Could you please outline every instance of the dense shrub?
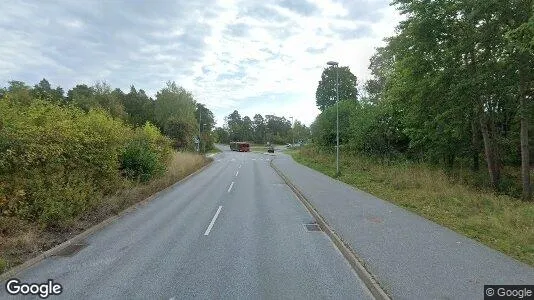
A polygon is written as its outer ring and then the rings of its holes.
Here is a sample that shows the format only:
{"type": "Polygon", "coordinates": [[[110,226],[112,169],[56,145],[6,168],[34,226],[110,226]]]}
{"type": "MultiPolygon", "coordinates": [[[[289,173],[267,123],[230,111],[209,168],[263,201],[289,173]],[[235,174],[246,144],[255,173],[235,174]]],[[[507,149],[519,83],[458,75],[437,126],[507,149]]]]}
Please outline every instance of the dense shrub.
{"type": "Polygon", "coordinates": [[[156,127],[150,123],[146,123],[143,127],[136,129],[135,135],[131,141],[129,141],[121,155],[121,169],[126,177],[144,182],[149,180],[153,177],[162,174],[165,170],[165,166],[171,152],[171,141],[162,135],[156,127]]]}
{"type": "Polygon", "coordinates": [[[23,104],[7,95],[0,103],[0,216],[17,216],[25,219],[38,221],[48,226],[63,226],[74,217],[96,205],[103,195],[115,192],[124,182],[120,169],[125,170],[125,153],[129,153],[131,170],[138,172],[135,176],[145,180],[164,170],[170,151],[169,140],[161,135],[155,126],[148,124],[134,131],[119,120],[113,118],[104,110],[91,110],[86,113],[77,108],[59,105],[39,100],[23,104]]]}

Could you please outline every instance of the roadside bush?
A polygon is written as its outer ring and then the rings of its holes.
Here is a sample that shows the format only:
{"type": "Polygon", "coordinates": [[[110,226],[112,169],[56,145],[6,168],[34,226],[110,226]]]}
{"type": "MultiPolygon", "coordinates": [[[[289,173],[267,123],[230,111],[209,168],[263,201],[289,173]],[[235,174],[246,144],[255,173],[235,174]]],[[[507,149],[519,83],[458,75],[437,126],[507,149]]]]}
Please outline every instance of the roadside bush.
{"type": "Polygon", "coordinates": [[[156,176],[163,174],[171,152],[171,141],[167,138],[163,136],[155,126],[147,122],[142,128],[138,128],[133,139],[127,144],[121,155],[121,169],[124,175],[128,178],[145,182],[156,176]]]}
{"type": "Polygon", "coordinates": [[[47,226],[60,226],[97,203],[102,195],[116,191],[123,181],[119,171],[119,156],[133,133],[131,129],[118,120],[111,118],[105,111],[93,110],[86,113],[74,107],[63,107],[36,99],[26,106],[10,100],[9,93],[0,104],[0,216],[17,216],[25,219],[38,221],[47,226]]]}

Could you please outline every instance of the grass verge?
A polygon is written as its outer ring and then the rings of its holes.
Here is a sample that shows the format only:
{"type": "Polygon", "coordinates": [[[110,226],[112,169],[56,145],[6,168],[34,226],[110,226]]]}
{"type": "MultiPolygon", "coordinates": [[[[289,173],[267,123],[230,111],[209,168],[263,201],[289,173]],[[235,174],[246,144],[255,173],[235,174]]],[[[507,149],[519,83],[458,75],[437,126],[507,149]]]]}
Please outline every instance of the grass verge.
{"type": "Polygon", "coordinates": [[[58,230],[46,229],[36,224],[13,217],[0,217],[0,273],[5,271],[63,242],[111,216],[117,214],[128,207],[173,184],[191,174],[208,163],[209,159],[197,154],[181,152],[175,152],[164,175],[145,183],[127,183],[125,187],[114,194],[101,199],[101,203],[88,213],[83,215],[74,221],[69,227],[58,230]]]}
{"type": "Polygon", "coordinates": [[[217,148],[217,147],[213,147],[215,148],[209,150],[204,154],[213,154],[221,152],[222,151],[217,148]]]}
{"type": "MultiPolygon", "coordinates": [[[[383,164],[371,159],[355,155],[340,154],[340,175],[337,179],[412,211],[426,218],[467,236],[530,265],[534,267],[534,203],[526,202],[504,195],[497,195],[488,190],[482,190],[451,180],[443,171],[422,164],[400,163],[383,164]]],[[[296,161],[332,177],[335,175],[335,155],[325,153],[311,147],[289,152],[296,161]]]]}

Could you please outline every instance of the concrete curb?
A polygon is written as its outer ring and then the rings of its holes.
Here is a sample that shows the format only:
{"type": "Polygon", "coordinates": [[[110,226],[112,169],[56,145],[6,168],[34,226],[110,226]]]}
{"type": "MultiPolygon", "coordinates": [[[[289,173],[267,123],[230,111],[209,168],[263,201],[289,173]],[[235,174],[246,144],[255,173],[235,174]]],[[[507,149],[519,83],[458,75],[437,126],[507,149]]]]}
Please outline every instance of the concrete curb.
{"type": "Polygon", "coordinates": [[[297,187],[273,164],[273,159],[271,159],[270,164],[275,171],[291,189],[315,219],[320,227],[329,237],[338,249],[343,255],[375,298],[381,300],[389,300],[391,299],[379,284],[373,275],[365,268],[363,260],[355,253],[327,223],[311,203],[297,187]]]}
{"type": "Polygon", "coordinates": [[[143,206],[174,187],[183,183],[204,170],[212,164],[214,160],[210,160],[206,165],[166,188],[156,193],[141,201],[134,204],[120,212],[87,229],[81,233],[62,243],[28,260],[21,264],[16,266],[1,274],[0,275],[0,281],[5,281],[37,264],[43,260],[61,251],[70,245],[78,243],[82,241],[87,237],[111,224],[126,214],[134,211],[138,208],[143,206]]]}

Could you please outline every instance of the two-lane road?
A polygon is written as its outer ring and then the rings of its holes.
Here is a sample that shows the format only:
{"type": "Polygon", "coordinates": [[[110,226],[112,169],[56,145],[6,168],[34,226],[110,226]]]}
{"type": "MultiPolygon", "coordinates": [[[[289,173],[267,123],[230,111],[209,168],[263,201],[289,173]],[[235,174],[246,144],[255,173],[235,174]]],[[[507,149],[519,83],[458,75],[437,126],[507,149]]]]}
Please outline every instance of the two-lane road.
{"type": "MultiPolygon", "coordinates": [[[[74,255],[49,258],[18,276],[23,282],[45,282],[49,278],[63,285],[63,298],[181,299],[185,298],[335,298],[371,299],[370,293],[326,235],[321,232],[307,230],[303,224],[314,222],[313,218],[269,165],[270,155],[224,151],[215,156],[215,162],[201,173],[174,187],[145,206],[125,216],[86,240],[87,246],[74,255]]],[[[0,297],[7,297],[6,290],[2,287],[0,297]]]]}

